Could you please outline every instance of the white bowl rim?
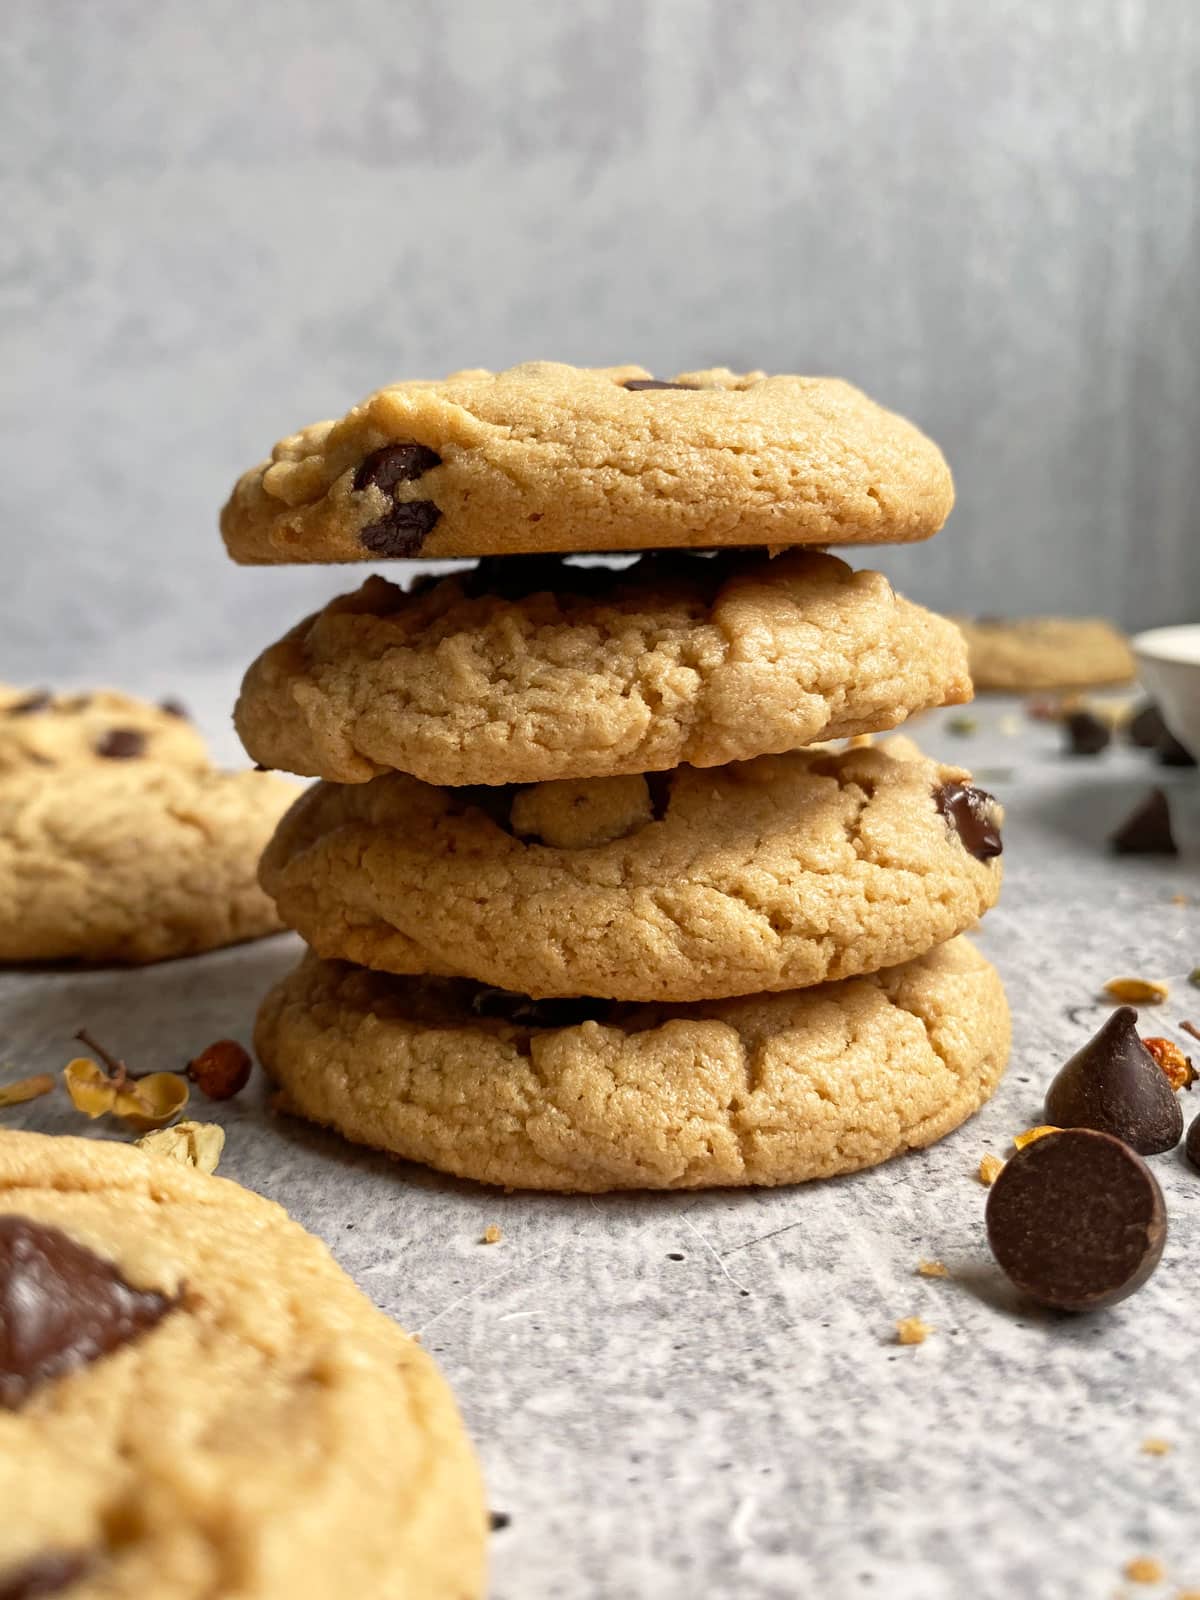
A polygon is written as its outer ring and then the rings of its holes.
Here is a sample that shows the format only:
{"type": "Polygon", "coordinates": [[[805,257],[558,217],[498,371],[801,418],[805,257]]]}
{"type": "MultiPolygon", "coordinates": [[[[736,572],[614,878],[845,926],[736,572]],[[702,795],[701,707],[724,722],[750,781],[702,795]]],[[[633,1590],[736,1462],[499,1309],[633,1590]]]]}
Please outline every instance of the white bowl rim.
{"type": "Polygon", "coordinates": [[[1200,623],[1189,623],[1155,628],[1138,634],[1131,641],[1135,654],[1148,660],[1200,666],[1200,623]]]}

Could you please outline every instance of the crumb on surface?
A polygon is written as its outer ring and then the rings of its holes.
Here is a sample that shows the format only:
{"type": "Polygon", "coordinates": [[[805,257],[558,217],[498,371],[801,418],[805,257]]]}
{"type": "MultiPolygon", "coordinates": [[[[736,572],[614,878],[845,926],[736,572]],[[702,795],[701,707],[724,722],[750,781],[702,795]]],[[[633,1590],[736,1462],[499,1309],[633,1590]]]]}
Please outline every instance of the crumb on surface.
{"type": "Polygon", "coordinates": [[[916,1270],[917,1274],[929,1278],[946,1278],[950,1275],[948,1269],[942,1261],[922,1259],[918,1263],[916,1270]]]}
{"type": "Polygon", "coordinates": [[[928,1335],[935,1330],[916,1315],[898,1320],[896,1324],[896,1342],[902,1345],[918,1345],[924,1342],[928,1335]]]}
{"type": "Polygon", "coordinates": [[[488,1245],[495,1244],[501,1241],[502,1235],[500,1227],[494,1223],[488,1225],[485,1229],[482,1236],[481,1242],[488,1245]]]}
{"type": "Polygon", "coordinates": [[[1143,1440],[1140,1447],[1141,1453],[1153,1456],[1163,1456],[1169,1453],[1172,1448],[1170,1441],[1156,1436],[1150,1436],[1143,1440]]]}
{"type": "Polygon", "coordinates": [[[1004,1167],[1004,1162],[994,1154],[988,1153],[981,1158],[978,1169],[979,1181],[985,1186],[990,1187],[995,1181],[1004,1167]]]}
{"type": "Polygon", "coordinates": [[[1124,1567],[1124,1576],[1133,1582],[1147,1585],[1159,1583],[1165,1579],[1166,1571],[1161,1561],[1156,1558],[1148,1556],[1138,1556],[1129,1560],[1124,1567]]]}

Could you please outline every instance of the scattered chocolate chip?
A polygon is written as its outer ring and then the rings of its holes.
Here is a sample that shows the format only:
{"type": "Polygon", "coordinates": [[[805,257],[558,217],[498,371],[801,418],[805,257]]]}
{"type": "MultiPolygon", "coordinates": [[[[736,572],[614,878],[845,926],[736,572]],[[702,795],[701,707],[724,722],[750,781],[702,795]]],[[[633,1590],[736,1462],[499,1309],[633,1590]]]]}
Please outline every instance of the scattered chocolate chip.
{"type": "Polygon", "coordinates": [[[228,1039],[220,1039],[211,1044],[187,1064],[187,1075],[209,1099],[221,1101],[233,1098],[244,1088],[250,1077],[252,1064],[250,1055],[239,1042],[228,1039]]]}
{"type": "Polygon", "coordinates": [[[1178,849],[1172,833],[1169,803],[1164,790],[1157,788],[1151,791],[1110,837],[1110,846],[1115,854],[1162,855],[1178,855],[1178,849]]]}
{"type": "Polygon", "coordinates": [[[1193,1168],[1200,1172],[1200,1114],[1190,1124],[1187,1134],[1185,1146],[1185,1153],[1188,1161],[1193,1168]]]}
{"type": "Polygon", "coordinates": [[[394,558],[412,557],[418,554],[428,534],[440,519],[441,511],[431,500],[414,500],[394,505],[381,519],[363,528],[359,535],[360,543],[367,549],[380,556],[394,558]]]}
{"type": "Polygon", "coordinates": [[[147,742],[145,734],[138,730],[129,728],[114,728],[105,733],[95,744],[95,753],[102,757],[112,759],[129,759],[138,757],[144,754],[147,742]]]}
{"type": "Polygon", "coordinates": [[[578,1025],[587,1021],[604,1021],[611,1012],[613,1003],[607,1000],[588,997],[568,997],[537,1000],[497,988],[483,987],[476,990],[471,1000],[471,1010],[476,1016],[503,1019],[523,1026],[547,1028],[563,1028],[578,1025]]]}
{"type": "Polygon", "coordinates": [[[1168,730],[1157,748],[1157,760],[1160,765],[1175,768],[1192,768],[1198,764],[1195,756],[1168,730]]]}
{"type": "Polygon", "coordinates": [[[442,458],[434,450],[415,442],[400,442],[387,445],[368,455],[360,464],[354,475],[353,489],[360,492],[373,485],[388,494],[400,483],[414,481],[441,463],[442,458]]]}
{"type": "Polygon", "coordinates": [[[510,1525],[512,1519],[510,1514],[496,1511],[490,1511],[490,1529],[494,1532],[502,1530],[506,1528],[510,1525]]]}
{"type": "Polygon", "coordinates": [[[87,1552],[46,1552],[0,1574],[0,1600],[36,1600],[40,1597],[57,1594],[66,1589],[86,1575],[92,1565],[93,1557],[87,1552]]]}
{"type": "Polygon", "coordinates": [[[85,1366],[155,1326],[174,1304],[167,1296],[131,1286],[114,1265],[79,1244],[60,1230],[15,1215],[0,1217],[0,1405],[15,1410],[42,1382],[85,1366]]]}
{"type": "Polygon", "coordinates": [[[1113,1134],[1141,1154],[1154,1154],[1173,1148],[1183,1135],[1183,1114],[1170,1082],[1136,1031],[1137,1011],[1127,1004],[1112,1012],[1095,1035],[1058,1071],[1047,1092],[1044,1105],[1045,1122],[1060,1128],[1084,1128],[1113,1134]]]}
{"type": "Polygon", "coordinates": [[[631,379],[623,382],[622,387],[629,391],[638,392],[652,390],[697,390],[702,386],[693,384],[670,382],[651,378],[649,379],[631,379]]]}
{"type": "Polygon", "coordinates": [[[1167,733],[1166,724],[1157,705],[1152,701],[1148,701],[1136,712],[1128,723],[1126,731],[1129,741],[1137,747],[1156,750],[1167,733]]]}
{"type": "Polygon", "coordinates": [[[5,714],[9,716],[20,716],[32,714],[42,710],[51,704],[53,698],[49,690],[40,689],[31,692],[8,707],[5,714]]]}
{"type": "Polygon", "coordinates": [[[977,859],[983,861],[1001,855],[1003,847],[997,820],[997,807],[994,797],[982,789],[950,782],[933,791],[936,808],[954,827],[965,849],[977,859]]]}
{"type": "Polygon", "coordinates": [[[188,711],[184,705],[178,700],[173,698],[168,698],[159,702],[159,709],[167,715],[186,721],[190,719],[188,711]]]}
{"type": "Polygon", "coordinates": [[[1163,1197],[1153,1174],[1133,1150],[1108,1133],[1074,1127],[1044,1136],[1010,1157],[988,1193],[986,1221],[989,1243],[1000,1267],[1017,1288],[1042,1304],[1063,1311],[1087,1311],[1112,1305],[1138,1289],[1150,1276],[1162,1256],[1167,1227],[1163,1197]]]}
{"type": "Polygon", "coordinates": [[[1086,710],[1079,710],[1069,714],[1063,725],[1066,736],[1066,746],[1068,753],[1075,755],[1094,755],[1100,753],[1110,744],[1112,737],[1111,729],[1102,720],[1086,710]]]}

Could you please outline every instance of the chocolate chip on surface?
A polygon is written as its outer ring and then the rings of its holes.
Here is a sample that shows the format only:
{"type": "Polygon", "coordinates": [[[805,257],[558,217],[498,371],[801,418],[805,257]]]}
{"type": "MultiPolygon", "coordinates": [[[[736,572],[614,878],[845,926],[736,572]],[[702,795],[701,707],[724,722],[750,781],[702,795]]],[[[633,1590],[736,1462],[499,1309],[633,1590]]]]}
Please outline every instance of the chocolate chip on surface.
{"type": "Polygon", "coordinates": [[[117,759],[129,759],[138,757],[144,754],[147,742],[145,734],[139,730],[128,728],[114,728],[105,733],[95,745],[96,754],[104,758],[117,759]]]}
{"type": "Polygon", "coordinates": [[[700,385],[671,382],[651,378],[649,379],[628,379],[622,385],[626,390],[637,392],[652,390],[698,390],[700,385]]]}
{"type": "Polygon", "coordinates": [[[1108,725],[1089,711],[1079,710],[1069,714],[1063,725],[1066,735],[1066,750],[1074,755],[1094,755],[1100,753],[1112,742],[1112,732],[1108,725]]]}
{"type": "Polygon", "coordinates": [[[40,689],[31,692],[13,703],[8,707],[5,714],[9,716],[20,716],[32,714],[47,708],[52,702],[52,696],[49,690],[40,689]]]}
{"type": "Polygon", "coordinates": [[[1001,855],[1003,847],[998,822],[998,806],[993,796],[983,789],[950,782],[933,791],[937,809],[952,825],[966,850],[981,861],[1001,855]]]}
{"type": "Polygon", "coordinates": [[[0,1405],[15,1410],[41,1383],[89,1364],[155,1326],[175,1303],[165,1295],[131,1286],[115,1266],[73,1240],[61,1230],[18,1216],[0,1216],[0,1405]]]}
{"type": "Polygon", "coordinates": [[[413,557],[419,553],[426,537],[440,519],[440,509],[430,500],[415,500],[397,503],[380,519],[362,529],[359,535],[360,544],[377,555],[396,558],[413,557]]]}
{"type": "Polygon", "coordinates": [[[1157,747],[1157,760],[1159,765],[1175,768],[1189,768],[1197,766],[1197,759],[1168,729],[1157,747]]]}
{"type": "Polygon", "coordinates": [[[1166,724],[1156,703],[1148,701],[1134,714],[1127,726],[1126,733],[1130,742],[1137,747],[1149,749],[1156,749],[1167,734],[1166,724]]]}
{"type": "Polygon", "coordinates": [[[1151,791],[1111,836],[1109,842],[1115,854],[1163,855],[1178,855],[1178,849],[1172,831],[1169,803],[1165,791],[1157,788],[1151,791]]]}
{"type": "Polygon", "coordinates": [[[1000,1267],[1018,1289],[1043,1305],[1065,1311],[1087,1311],[1113,1305],[1143,1285],[1160,1261],[1168,1229],[1163,1198],[1153,1174],[1133,1150],[1106,1132],[1077,1128],[1052,1133],[1030,1144],[1010,1158],[989,1192],[985,1216],[989,1243],[1000,1267]]]}
{"type": "Polygon", "coordinates": [[[1109,1133],[1144,1155],[1172,1149],[1183,1135],[1183,1113],[1169,1080],[1136,1031],[1137,1011],[1127,1004],[1114,1011],[1097,1032],[1057,1073],[1045,1095],[1045,1121],[1059,1128],[1085,1128],[1109,1133]]]}
{"type": "Polygon", "coordinates": [[[42,1553],[16,1567],[0,1572],[0,1600],[36,1600],[40,1597],[61,1593],[86,1575],[93,1563],[92,1555],[84,1552],[55,1552],[42,1553]]]}
{"type": "Polygon", "coordinates": [[[1188,1129],[1185,1147],[1185,1154],[1190,1165],[1200,1172],[1200,1115],[1196,1116],[1188,1129]]]}

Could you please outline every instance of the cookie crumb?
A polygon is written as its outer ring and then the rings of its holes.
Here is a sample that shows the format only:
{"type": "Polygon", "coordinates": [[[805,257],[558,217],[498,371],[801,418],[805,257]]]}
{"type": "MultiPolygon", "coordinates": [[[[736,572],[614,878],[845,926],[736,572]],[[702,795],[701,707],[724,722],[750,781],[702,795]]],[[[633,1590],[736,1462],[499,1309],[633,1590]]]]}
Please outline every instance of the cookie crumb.
{"type": "Polygon", "coordinates": [[[917,1274],[929,1278],[946,1278],[950,1275],[946,1265],[938,1260],[929,1260],[923,1259],[918,1262],[916,1270],[917,1274]]]}
{"type": "Polygon", "coordinates": [[[1166,1000],[1169,995],[1168,985],[1164,982],[1133,977],[1117,977],[1107,981],[1103,987],[1106,994],[1124,1003],[1143,1003],[1156,1004],[1166,1000]]]}
{"type": "Polygon", "coordinates": [[[924,1342],[928,1336],[934,1329],[919,1317],[913,1316],[898,1320],[896,1324],[896,1342],[902,1345],[918,1345],[924,1342]]]}
{"type": "Polygon", "coordinates": [[[500,1227],[495,1224],[489,1224],[484,1231],[481,1240],[482,1243],[489,1245],[495,1244],[501,1241],[502,1237],[502,1233],[500,1227]]]}
{"type": "Polygon", "coordinates": [[[1140,1446],[1140,1453],[1152,1456],[1163,1456],[1171,1452],[1172,1446],[1168,1440],[1155,1436],[1149,1436],[1143,1440],[1140,1446]]]}
{"type": "Polygon", "coordinates": [[[1014,1136],[1012,1143],[1017,1150],[1022,1150],[1028,1145],[1049,1134],[1061,1131],[1057,1126],[1049,1125],[1036,1125],[1014,1136]]]}
{"type": "Polygon", "coordinates": [[[1162,1582],[1166,1576],[1166,1570],[1161,1561],[1156,1558],[1145,1556],[1139,1556],[1132,1559],[1125,1564],[1124,1574],[1130,1581],[1141,1584],[1150,1585],[1162,1582]]]}
{"type": "Polygon", "coordinates": [[[1007,737],[1018,736],[1022,730],[1022,723],[1019,717],[1014,713],[1007,713],[1000,718],[998,725],[1000,732],[1007,737]]]}
{"type": "Polygon", "coordinates": [[[1190,903],[1189,897],[1183,893],[1176,893],[1171,896],[1171,904],[1178,906],[1188,906],[1190,903]]]}
{"type": "Polygon", "coordinates": [[[979,1181],[985,1186],[990,1187],[995,1181],[1004,1167],[1004,1162],[993,1154],[987,1153],[981,1158],[978,1169],[979,1181]]]}

